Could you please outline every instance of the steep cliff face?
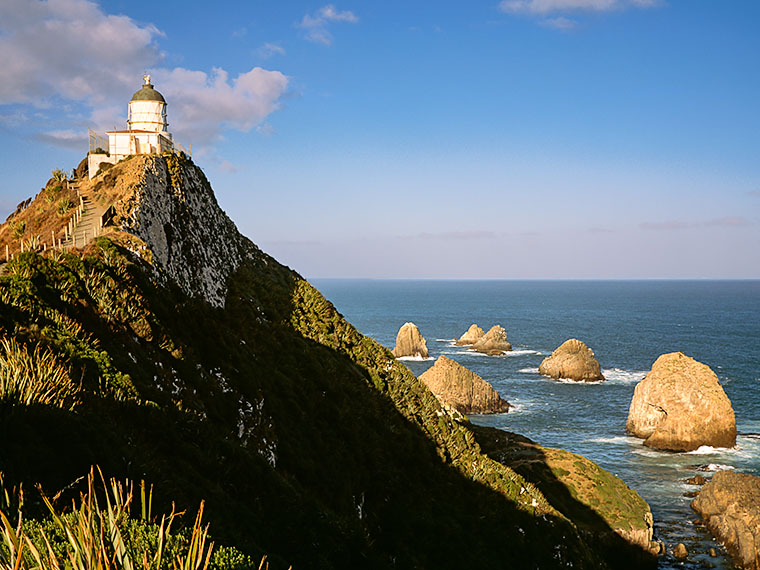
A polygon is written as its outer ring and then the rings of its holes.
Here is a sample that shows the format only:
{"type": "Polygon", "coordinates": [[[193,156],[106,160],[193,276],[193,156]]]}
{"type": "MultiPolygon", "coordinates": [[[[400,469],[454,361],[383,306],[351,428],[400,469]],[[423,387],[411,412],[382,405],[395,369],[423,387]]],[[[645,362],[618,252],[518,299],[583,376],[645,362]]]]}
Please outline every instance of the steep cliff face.
{"type": "Polygon", "coordinates": [[[39,482],[53,490],[65,487],[95,463],[112,475],[159,482],[160,499],[190,506],[205,498],[209,520],[219,542],[233,543],[252,555],[269,554],[274,567],[353,568],[488,566],[507,559],[511,568],[560,567],[605,568],[607,555],[594,552],[577,528],[536,486],[508,466],[483,454],[470,424],[445,412],[432,393],[382,346],[357,332],[306,280],[268,256],[240,234],[218,206],[202,171],[186,159],[140,156],[125,161],[82,187],[100,203],[114,205],[116,225],[82,251],[22,254],[8,264],[0,281],[0,335],[52,353],[78,383],[75,409],[24,403],[0,396],[0,427],[5,437],[0,467],[11,481],[39,482]]]}
{"type": "Polygon", "coordinates": [[[143,165],[132,193],[116,205],[120,229],[143,240],[152,254],[153,263],[160,273],[180,286],[187,295],[201,297],[214,306],[223,308],[227,291],[227,280],[244,261],[262,257],[260,251],[248,240],[243,239],[234,224],[218,205],[209,183],[201,170],[190,165],[187,160],[173,155],[167,157],[146,156],[136,158],[138,168],[143,165]]]}

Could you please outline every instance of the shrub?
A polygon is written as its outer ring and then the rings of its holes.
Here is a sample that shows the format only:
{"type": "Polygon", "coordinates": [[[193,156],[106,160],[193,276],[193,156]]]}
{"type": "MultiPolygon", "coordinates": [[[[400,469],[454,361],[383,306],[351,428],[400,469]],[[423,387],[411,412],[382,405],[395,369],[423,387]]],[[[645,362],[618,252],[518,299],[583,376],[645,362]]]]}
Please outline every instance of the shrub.
{"type": "Polygon", "coordinates": [[[59,168],[58,168],[51,171],[52,177],[55,181],[60,182],[64,182],[67,178],[67,173],[63,170],[59,168]]]}
{"type": "Polygon", "coordinates": [[[11,226],[13,231],[12,235],[14,239],[21,239],[25,233],[26,227],[26,221],[18,221],[16,222],[11,222],[11,226]]]}
{"type": "Polygon", "coordinates": [[[58,203],[57,210],[58,214],[62,216],[70,209],[74,206],[72,202],[69,198],[62,198],[58,203]]]}

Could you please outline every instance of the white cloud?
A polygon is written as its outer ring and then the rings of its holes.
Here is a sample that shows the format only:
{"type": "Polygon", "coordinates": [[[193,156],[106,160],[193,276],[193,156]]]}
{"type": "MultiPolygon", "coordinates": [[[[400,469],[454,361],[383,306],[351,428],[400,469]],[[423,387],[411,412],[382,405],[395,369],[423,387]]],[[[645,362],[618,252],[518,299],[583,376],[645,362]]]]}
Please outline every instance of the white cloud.
{"type": "Polygon", "coordinates": [[[328,24],[332,22],[338,22],[357,23],[360,19],[350,10],[338,11],[332,3],[321,8],[313,15],[308,14],[304,15],[301,21],[297,26],[305,31],[305,38],[310,41],[328,46],[332,44],[332,35],[327,28],[328,24]]]}
{"type": "MultiPolygon", "coordinates": [[[[91,0],[0,0],[0,108],[8,105],[17,116],[35,108],[42,116],[25,124],[36,138],[77,148],[86,134],[86,125],[102,131],[124,125],[128,98],[140,87],[143,71],[151,71],[157,89],[164,94],[169,104],[170,128],[183,144],[206,145],[214,143],[225,128],[246,132],[262,123],[269,114],[278,109],[280,99],[287,90],[289,78],[277,71],[270,71],[257,67],[230,78],[225,70],[216,67],[211,73],[181,68],[162,67],[164,57],[157,43],[164,34],[151,24],[143,25],[126,16],[107,14],[91,0]],[[55,118],[55,126],[51,128],[51,118],[55,118]]],[[[329,12],[323,17],[338,18],[340,13],[329,12]]]]}
{"type": "Polygon", "coordinates": [[[189,141],[193,140],[214,141],[223,129],[231,129],[247,132],[258,125],[271,113],[280,107],[279,100],[287,89],[288,78],[279,71],[270,71],[256,67],[231,79],[225,70],[216,67],[210,75],[204,72],[177,68],[170,70],[157,70],[154,74],[156,88],[160,90],[169,104],[168,111],[170,123],[170,130],[189,141]]]}
{"type": "Polygon", "coordinates": [[[499,9],[503,12],[545,15],[553,13],[561,13],[575,11],[582,11],[601,12],[624,8],[629,6],[636,7],[651,7],[657,4],[656,0],[502,0],[499,4],[499,9]]]}

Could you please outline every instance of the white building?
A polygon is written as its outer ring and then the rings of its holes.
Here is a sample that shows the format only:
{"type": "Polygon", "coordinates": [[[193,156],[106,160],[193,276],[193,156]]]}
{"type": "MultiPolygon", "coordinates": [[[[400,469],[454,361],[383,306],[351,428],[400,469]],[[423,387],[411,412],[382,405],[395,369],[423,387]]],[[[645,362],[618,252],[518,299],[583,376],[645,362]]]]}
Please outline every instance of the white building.
{"type": "Polygon", "coordinates": [[[171,135],[168,131],[167,112],[167,104],[164,98],[151,84],[149,75],[144,75],[144,85],[132,97],[129,103],[127,129],[118,131],[110,131],[106,133],[108,137],[108,154],[97,153],[98,144],[92,142],[92,135],[88,158],[89,178],[94,177],[102,163],[114,164],[130,155],[141,154],[161,154],[165,152],[174,150],[174,143],[171,135]]]}

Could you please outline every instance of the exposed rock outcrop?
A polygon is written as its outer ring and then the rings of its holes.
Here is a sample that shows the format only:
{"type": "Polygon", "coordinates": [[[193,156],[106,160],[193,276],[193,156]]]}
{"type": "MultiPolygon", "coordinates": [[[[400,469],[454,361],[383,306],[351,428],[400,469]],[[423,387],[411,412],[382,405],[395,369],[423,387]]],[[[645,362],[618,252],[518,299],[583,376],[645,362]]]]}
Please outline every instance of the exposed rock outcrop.
{"type": "Polygon", "coordinates": [[[736,442],[736,428],[734,411],[714,372],[707,366],[681,353],[668,353],[658,358],[645,378],[636,386],[630,406],[626,428],[632,435],[645,439],[644,444],[652,448],[675,451],[692,451],[704,445],[718,447],[733,447],[736,442]]]}
{"type": "Polygon", "coordinates": [[[429,356],[426,344],[426,340],[422,336],[417,326],[413,323],[407,321],[400,329],[397,335],[395,346],[391,353],[397,358],[402,357],[411,357],[428,358],[429,356]]]}
{"type": "Polygon", "coordinates": [[[704,485],[699,495],[691,504],[692,508],[701,516],[710,532],[725,545],[737,564],[746,569],[760,570],[760,477],[728,471],[719,471],[713,477],[711,481],[704,485]]]}
{"type": "Polygon", "coordinates": [[[505,329],[499,325],[495,325],[483,336],[472,345],[472,349],[479,352],[491,355],[499,355],[512,350],[511,344],[507,341],[507,337],[505,329]]]}
{"type": "Polygon", "coordinates": [[[445,406],[451,407],[464,414],[479,413],[494,413],[507,412],[511,405],[499,396],[495,389],[478,375],[456,362],[444,356],[440,356],[434,365],[419,377],[428,387],[440,402],[445,406]]]}
{"type": "Polygon", "coordinates": [[[592,350],[582,341],[575,339],[569,339],[557,348],[550,356],[543,360],[539,367],[539,373],[554,379],[567,379],[584,382],[604,381],[605,379],[601,371],[600,364],[596,359],[592,350]]]}
{"type": "Polygon", "coordinates": [[[466,332],[454,343],[458,346],[465,346],[472,345],[485,335],[485,333],[482,328],[473,323],[466,332]]]}

